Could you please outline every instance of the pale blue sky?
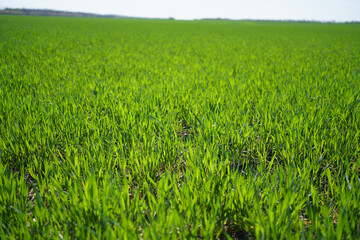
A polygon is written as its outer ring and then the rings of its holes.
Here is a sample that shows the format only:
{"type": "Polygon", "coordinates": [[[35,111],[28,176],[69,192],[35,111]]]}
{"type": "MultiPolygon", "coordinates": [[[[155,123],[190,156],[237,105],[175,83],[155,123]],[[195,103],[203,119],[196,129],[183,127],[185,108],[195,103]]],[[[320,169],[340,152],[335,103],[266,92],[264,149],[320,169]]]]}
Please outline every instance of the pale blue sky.
{"type": "Polygon", "coordinates": [[[172,17],[180,19],[218,18],[216,17],[238,19],[277,19],[282,20],[289,19],[296,20],[345,21],[360,21],[360,0],[155,0],[151,1],[147,0],[0,0],[0,8],[9,7],[16,8],[42,8],[59,10],[76,11],[105,14],[114,14],[139,17],[154,17],[165,18],[172,17]]]}

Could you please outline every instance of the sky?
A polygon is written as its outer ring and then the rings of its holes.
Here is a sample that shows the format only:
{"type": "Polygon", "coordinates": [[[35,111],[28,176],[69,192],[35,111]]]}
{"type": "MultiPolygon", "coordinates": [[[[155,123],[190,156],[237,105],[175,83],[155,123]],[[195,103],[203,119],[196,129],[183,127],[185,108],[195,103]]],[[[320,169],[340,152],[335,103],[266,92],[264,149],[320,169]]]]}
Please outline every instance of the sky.
{"type": "Polygon", "coordinates": [[[296,20],[337,21],[360,21],[360,0],[151,0],[48,0],[0,0],[0,8],[20,8],[47,9],[85,12],[103,14],[112,14],[137,17],[163,18],[188,19],[215,18],[246,19],[296,20]]]}

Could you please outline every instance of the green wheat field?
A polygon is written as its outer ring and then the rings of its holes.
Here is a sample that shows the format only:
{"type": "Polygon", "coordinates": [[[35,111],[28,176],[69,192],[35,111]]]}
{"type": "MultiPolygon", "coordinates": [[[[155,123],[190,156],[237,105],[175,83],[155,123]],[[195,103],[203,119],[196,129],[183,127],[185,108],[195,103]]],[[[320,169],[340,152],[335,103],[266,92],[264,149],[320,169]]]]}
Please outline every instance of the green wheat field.
{"type": "Polygon", "coordinates": [[[203,20],[191,21],[164,20],[0,16],[0,239],[360,239],[360,24],[348,24],[203,20]]]}

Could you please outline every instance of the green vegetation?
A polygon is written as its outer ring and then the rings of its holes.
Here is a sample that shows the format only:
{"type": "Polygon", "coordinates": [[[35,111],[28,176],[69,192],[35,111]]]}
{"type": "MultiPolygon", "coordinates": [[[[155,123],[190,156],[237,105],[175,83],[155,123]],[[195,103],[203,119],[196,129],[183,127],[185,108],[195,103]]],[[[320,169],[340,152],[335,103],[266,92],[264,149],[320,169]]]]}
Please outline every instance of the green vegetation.
{"type": "Polygon", "coordinates": [[[282,239],[291,237],[295,239],[360,239],[360,24],[281,23],[271,22],[187,21],[0,16],[0,239],[54,238],[75,239],[158,239],[219,238],[282,239]]]}

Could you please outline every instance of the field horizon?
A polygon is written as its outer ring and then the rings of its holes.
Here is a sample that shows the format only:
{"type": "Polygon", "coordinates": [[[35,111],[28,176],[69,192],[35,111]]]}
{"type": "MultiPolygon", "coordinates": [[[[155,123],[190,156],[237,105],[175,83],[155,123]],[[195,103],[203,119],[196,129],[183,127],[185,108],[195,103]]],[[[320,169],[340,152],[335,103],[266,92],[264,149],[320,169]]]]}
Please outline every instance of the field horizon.
{"type": "Polygon", "coordinates": [[[245,21],[256,22],[280,22],[289,23],[293,22],[306,23],[331,23],[336,24],[340,23],[353,24],[359,24],[359,21],[348,21],[326,20],[318,20],[296,19],[277,19],[255,18],[238,18],[240,19],[232,18],[224,18],[220,17],[208,18],[198,18],[186,19],[170,17],[165,18],[157,17],[150,17],[134,16],[111,14],[102,14],[86,12],[57,10],[52,9],[20,8],[16,8],[0,7],[0,15],[9,15],[32,16],[41,16],[64,17],[70,17],[93,18],[119,18],[132,19],[163,20],[191,21],[205,21],[209,20],[214,21],[245,21]]]}

